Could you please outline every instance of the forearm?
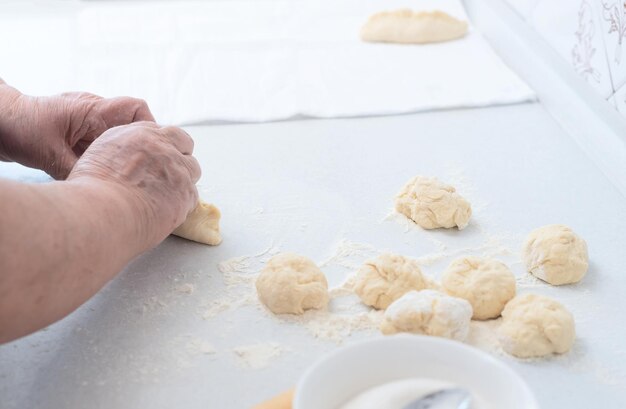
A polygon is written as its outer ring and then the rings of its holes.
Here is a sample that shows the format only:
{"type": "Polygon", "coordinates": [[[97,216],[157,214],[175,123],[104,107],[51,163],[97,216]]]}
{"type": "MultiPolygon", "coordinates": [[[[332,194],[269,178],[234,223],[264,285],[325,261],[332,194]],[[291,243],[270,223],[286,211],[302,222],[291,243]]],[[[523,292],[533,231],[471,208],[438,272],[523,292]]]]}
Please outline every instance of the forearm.
{"type": "Polygon", "coordinates": [[[0,180],[0,342],[5,342],[32,332],[65,316],[83,303],[120,271],[131,259],[146,249],[148,240],[139,228],[146,223],[135,218],[142,212],[133,207],[133,202],[106,185],[93,185],[90,180],[84,180],[36,185],[19,184],[0,180]]]}

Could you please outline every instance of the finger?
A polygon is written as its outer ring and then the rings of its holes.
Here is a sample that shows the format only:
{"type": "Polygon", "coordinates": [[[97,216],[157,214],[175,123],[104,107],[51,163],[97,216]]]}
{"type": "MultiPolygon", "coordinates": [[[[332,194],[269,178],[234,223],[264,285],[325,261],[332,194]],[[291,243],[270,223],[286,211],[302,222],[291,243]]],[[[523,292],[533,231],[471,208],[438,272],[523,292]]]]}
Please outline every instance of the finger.
{"type": "Polygon", "coordinates": [[[48,165],[47,169],[43,169],[56,180],[65,180],[73,168],[76,163],[78,159],[77,155],[69,148],[65,148],[57,154],[53,162],[48,165]]]}
{"type": "Polygon", "coordinates": [[[77,141],[72,148],[72,149],[74,153],[77,157],[81,157],[84,152],[88,149],[92,142],[92,141],[85,139],[77,141]]]}
{"type": "Polygon", "coordinates": [[[184,164],[188,171],[191,179],[194,184],[200,179],[201,175],[201,168],[196,158],[190,155],[185,155],[182,159],[184,164]]]}
{"type": "Polygon", "coordinates": [[[97,102],[97,110],[107,125],[108,128],[140,121],[149,121],[154,122],[154,118],[150,111],[146,102],[140,99],[127,97],[115,97],[117,98],[104,99],[97,102]]]}
{"type": "Polygon", "coordinates": [[[155,122],[155,119],[148,106],[145,102],[146,101],[141,101],[144,103],[139,105],[137,109],[133,118],[133,122],[140,121],[146,121],[155,122]]]}
{"type": "Polygon", "coordinates": [[[137,121],[139,122],[135,122],[122,126],[135,127],[143,127],[155,129],[162,129],[159,125],[154,122],[150,121],[137,121]]]}
{"type": "Polygon", "coordinates": [[[194,143],[192,138],[185,131],[180,128],[171,126],[161,128],[160,133],[169,142],[174,146],[177,150],[185,155],[190,155],[193,153],[194,143]]]}

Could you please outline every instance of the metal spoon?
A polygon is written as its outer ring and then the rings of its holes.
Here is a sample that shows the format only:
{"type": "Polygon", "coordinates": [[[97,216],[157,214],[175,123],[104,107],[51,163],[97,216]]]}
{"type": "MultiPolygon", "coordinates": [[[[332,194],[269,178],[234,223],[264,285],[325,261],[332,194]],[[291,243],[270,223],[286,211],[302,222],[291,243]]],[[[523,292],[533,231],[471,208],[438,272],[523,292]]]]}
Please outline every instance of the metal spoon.
{"type": "Polygon", "coordinates": [[[402,408],[403,409],[469,409],[471,402],[471,395],[467,390],[459,388],[451,388],[433,392],[415,400],[402,408]]]}

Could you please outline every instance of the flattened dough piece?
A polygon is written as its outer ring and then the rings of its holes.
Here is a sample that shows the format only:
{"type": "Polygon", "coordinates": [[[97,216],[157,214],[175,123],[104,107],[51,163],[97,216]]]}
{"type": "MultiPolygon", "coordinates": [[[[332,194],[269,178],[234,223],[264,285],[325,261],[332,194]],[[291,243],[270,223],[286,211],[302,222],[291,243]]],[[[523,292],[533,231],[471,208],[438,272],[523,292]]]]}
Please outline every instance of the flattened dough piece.
{"type": "Polygon", "coordinates": [[[221,243],[221,237],[219,225],[221,214],[218,208],[213,205],[200,200],[197,206],[188,216],[183,224],[174,230],[173,234],[186,239],[209,245],[217,245],[221,243]]]}
{"type": "Polygon", "coordinates": [[[442,11],[425,11],[415,12],[409,9],[403,9],[394,11],[385,11],[372,15],[362,28],[360,34],[362,40],[368,42],[382,42],[408,44],[422,44],[448,41],[460,38],[466,35],[468,27],[467,22],[457,19],[442,11]]]}

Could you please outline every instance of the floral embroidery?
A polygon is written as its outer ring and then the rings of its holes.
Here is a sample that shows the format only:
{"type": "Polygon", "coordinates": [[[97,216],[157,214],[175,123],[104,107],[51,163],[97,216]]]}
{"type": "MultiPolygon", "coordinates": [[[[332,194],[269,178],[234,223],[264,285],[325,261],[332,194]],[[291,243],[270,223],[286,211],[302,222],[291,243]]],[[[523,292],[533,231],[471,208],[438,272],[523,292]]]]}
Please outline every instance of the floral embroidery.
{"type": "Polygon", "coordinates": [[[592,10],[591,6],[587,1],[583,0],[578,11],[578,28],[575,33],[576,39],[576,43],[572,50],[572,62],[574,69],[588,81],[590,76],[594,80],[599,83],[601,78],[600,72],[592,66],[592,60],[596,52],[596,48],[593,45],[592,41],[595,34],[595,26],[592,15],[592,10]]]}
{"type": "Polygon", "coordinates": [[[618,65],[621,61],[621,50],[622,44],[626,36],[626,0],[610,2],[606,0],[602,0],[603,12],[603,16],[604,20],[610,23],[608,34],[616,33],[617,37],[617,42],[614,60],[618,65]]]}

